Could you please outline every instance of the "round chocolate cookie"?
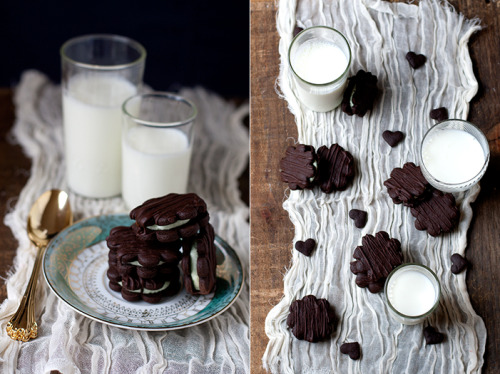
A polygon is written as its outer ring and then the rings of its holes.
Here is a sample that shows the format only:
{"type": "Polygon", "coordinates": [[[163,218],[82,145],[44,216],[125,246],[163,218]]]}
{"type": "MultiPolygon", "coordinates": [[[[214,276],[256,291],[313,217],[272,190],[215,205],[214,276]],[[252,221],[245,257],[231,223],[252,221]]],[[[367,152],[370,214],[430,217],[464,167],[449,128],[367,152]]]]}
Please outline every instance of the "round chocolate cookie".
{"type": "Polygon", "coordinates": [[[215,236],[213,227],[210,224],[202,229],[195,239],[183,240],[183,254],[182,265],[184,285],[187,292],[194,295],[198,295],[209,294],[215,290],[216,282],[216,249],[214,243],[215,236]]]}
{"type": "Polygon", "coordinates": [[[337,190],[345,190],[347,186],[354,176],[354,160],[352,155],[337,144],[334,144],[329,148],[325,146],[320,147],[317,151],[319,166],[318,165],[319,171],[318,183],[322,191],[326,193],[330,193],[337,190]]]}
{"type": "Polygon", "coordinates": [[[289,310],[289,314],[287,318],[287,325],[291,330],[293,334],[297,339],[312,342],[317,342],[325,339],[329,337],[334,329],[333,325],[335,317],[334,312],[329,303],[326,299],[318,299],[313,295],[308,295],[300,300],[296,300],[291,303],[289,310]]]}
{"type": "Polygon", "coordinates": [[[420,167],[411,162],[407,162],[402,168],[394,168],[390,175],[390,178],[384,182],[388,193],[395,204],[401,204],[411,207],[418,205],[422,201],[428,198],[428,197],[432,192],[433,188],[425,178],[421,172],[420,167]]]}
{"type": "Polygon", "coordinates": [[[135,224],[132,226],[135,233],[140,239],[148,241],[157,240],[161,242],[172,242],[184,238],[195,236],[200,229],[208,224],[209,218],[206,203],[197,195],[193,193],[183,194],[176,194],[172,193],[162,197],[155,198],[148,200],[141,205],[133,209],[130,213],[130,217],[136,220],[135,224]]]}
{"type": "Polygon", "coordinates": [[[309,189],[313,187],[317,172],[317,157],[313,146],[301,144],[287,147],[285,157],[280,160],[280,170],[281,180],[287,184],[291,190],[309,189]]]}

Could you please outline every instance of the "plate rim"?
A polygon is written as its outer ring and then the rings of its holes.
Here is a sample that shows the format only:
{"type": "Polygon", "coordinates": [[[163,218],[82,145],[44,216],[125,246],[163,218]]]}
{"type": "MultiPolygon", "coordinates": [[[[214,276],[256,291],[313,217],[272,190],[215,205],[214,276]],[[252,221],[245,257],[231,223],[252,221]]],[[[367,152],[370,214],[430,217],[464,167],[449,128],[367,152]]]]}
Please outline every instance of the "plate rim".
{"type": "MultiPolygon", "coordinates": [[[[78,220],[71,225],[67,227],[55,236],[50,242],[44,252],[42,263],[42,272],[46,283],[59,300],[60,300],[76,312],[97,322],[103,323],[107,325],[129,330],[146,331],[171,331],[183,329],[199,325],[217,317],[231,307],[241,294],[245,283],[245,271],[237,253],[226,241],[215,233],[215,240],[227,251],[232,252],[232,254],[237,266],[240,270],[239,274],[241,279],[238,290],[231,300],[213,314],[195,322],[169,327],[158,326],[158,327],[136,326],[122,325],[119,321],[111,322],[91,315],[87,312],[76,307],[68,300],[59,293],[56,288],[47,277],[47,271],[45,266],[49,251],[56,239],[65,234],[71,229],[78,225],[80,225],[84,222],[94,219],[106,219],[107,217],[126,218],[132,221],[126,213],[112,213],[110,214],[96,215],[78,220]]],[[[102,241],[102,240],[93,244],[94,245],[102,241]]]]}

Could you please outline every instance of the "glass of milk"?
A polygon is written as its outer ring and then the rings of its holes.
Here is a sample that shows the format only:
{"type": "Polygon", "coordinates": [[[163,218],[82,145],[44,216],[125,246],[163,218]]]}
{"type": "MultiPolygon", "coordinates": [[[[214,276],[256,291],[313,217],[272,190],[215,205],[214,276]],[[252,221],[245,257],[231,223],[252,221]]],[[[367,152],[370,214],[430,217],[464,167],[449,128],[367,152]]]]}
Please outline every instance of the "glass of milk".
{"type": "Polygon", "coordinates": [[[351,63],[351,51],[347,39],[338,31],[332,28],[324,26],[316,26],[304,30],[295,36],[289,48],[288,61],[293,74],[297,94],[300,101],[311,110],[319,112],[328,112],[340,105],[347,80],[347,76],[351,63]]]}
{"type": "Polygon", "coordinates": [[[394,269],[389,275],[385,284],[385,293],[389,311],[393,318],[402,324],[411,325],[417,324],[423,322],[437,307],[439,303],[440,293],[440,284],[437,277],[434,272],[427,267],[423,265],[411,263],[406,263],[394,269]]]}
{"type": "Polygon", "coordinates": [[[122,195],[128,208],[132,209],[148,199],[165,195],[169,193],[186,193],[188,180],[195,122],[197,114],[197,109],[193,103],[182,97],[171,93],[159,92],[153,92],[133,96],[125,101],[122,108],[123,116],[122,143],[122,195]]]}
{"type": "Polygon", "coordinates": [[[422,141],[420,149],[420,161],[422,172],[428,182],[438,189],[445,192],[456,192],[466,190],[476,184],[485,173],[489,162],[490,154],[488,142],[484,134],[474,125],[466,121],[457,119],[450,119],[441,122],[429,129],[422,141]]]}
{"type": "Polygon", "coordinates": [[[121,190],[121,106],[126,98],[136,94],[141,87],[146,55],[144,47],[135,41],[122,36],[102,34],[81,36],[68,41],[61,47],[63,115],[67,180],[70,189],[78,194],[93,198],[103,198],[119,195],[121,190]]]}

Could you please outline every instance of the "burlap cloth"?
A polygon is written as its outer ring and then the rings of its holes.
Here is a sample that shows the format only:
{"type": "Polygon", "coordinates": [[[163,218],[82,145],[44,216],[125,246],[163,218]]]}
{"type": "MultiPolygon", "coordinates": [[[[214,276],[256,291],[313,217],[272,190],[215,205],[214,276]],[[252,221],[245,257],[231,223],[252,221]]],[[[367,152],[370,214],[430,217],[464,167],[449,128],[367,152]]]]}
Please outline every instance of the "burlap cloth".
{"type": "MultiPolygon", "coordinates": [[[[65,373],[246,373],[249,369],[249,306],[248,277],[243,291],[233,306],[215,319],[201,325],[171,332],[156,332],[132,331],[106,325],[89,319],[75,312],[55,297],[42,278],[39,282],[38,311],[39,337],[24,344],[11,340],[5,332],[6,323],[16,308],[27,284],[35,256],[35,249],[26,236],[26,217],[31,205],[42,192],[51,188],[67,189],[64,160],[60,87],[51,83],[41,72],[29,71],[24,73],[15,93],[16,120],[12,135],[32,160],[31,175],[15,206],[4,220],[20,243],[11,275],[7,281],[8,298],[0,307],[0,368],[3,373],[49,373],[52,369],[65,373]]],[[[248,207],[240,200],[237,180],[248,162],[248,133],[241,120],[248,112],[248,105],[238,108],[202,88],[181,90],[180,94],[190,99],[197,105],[199,112],[188,190],[200,194],[207,203],[215,231],[237,251],[247,275],[249,247],[248,207]]],[[[70,200],[77,219],[98,215],[126,211],[124,203],[120,197],[108,199],[86,199],[70,193],[70,200]]]]}
{"type": "Polygon", "coordinates": [[[465,272],[454,276],[450,271],[450,256],[454,253],[465,254],[466,234],[472,218],[471,204],[479,194],[479,185],[456,196],[461,214],[459,227],[451,233],[434,238],[415,229],[409,209],[392,203],[383,185],[393,168],[398,167],[409,161],[418,163],[418,150],[425,131],[435,123],[429,116],[430,109],[447,106],[451,118],[466,119],[470,101],[477,92],[478,85],[474,76],[467,45],[470,36],[480,28],[477,20],[468,20],[454,11],[446,1],[422,0],[419,5],[370,0],[332,0],[298,1],[282,0],[279,4],[277,27],[280,37],[281,68],[278,83],[282,94],[295,118],[298,131],[298,142],[316,146],[338,143],[352,153],[356,161],[356,175],[352,184],[346,191],[326,195],[319,190],[290,192],[283,206],[288,212],[295,229],[294,241],[314,237],[319,245],[311,258],[294,251],[291,265],[284,278],[284,297],[268,314],[265,327],[270,340],[263,358],[263,366],[277,373],[478,373],[482,367],[487,332],[482,320],[471,307],[465,281],[465,272]],[[328,25],[340,30],[350,42],[353,58],[350,76],[362,68],[376,75],[381,92],[373,110],[363,118],[348,116],[338,109],[328,113],[315,113],[301,105],[296,97],[286,57],[296,22],[300,26],[328,25]],[[440,345],[426,346],[423,336],[423,325],[405,326],[394,321],[388,314],[384,293],[373,294],[356,286],[349,265],[354,249],[361,244],[361,236],[383,230],[401,241],[405,261],[425,264],[435,271],[441,283],[442,296],[438,309],[426,322],[446,334],[446,340],[440,345]],[[287,328],[286,319],[290,302],[309,294],[328,299],[334,307],[339,321],[330,340],[314,344],[295,339],[287,328]],[[353,361],[338,351],[342,342],[359,341],[362,351],[361,360],[353,361]],[[392,149],[380,136],[384,130],[400,130],[407,134],[404,142],[392,149]],[[347,215],[352,207],[368,211],[368,224],[362,229],[357,229],[347,215]],[[411,68],[404,57],[409,50],[427,55],[427,63],[417,71],[411,68]]]}

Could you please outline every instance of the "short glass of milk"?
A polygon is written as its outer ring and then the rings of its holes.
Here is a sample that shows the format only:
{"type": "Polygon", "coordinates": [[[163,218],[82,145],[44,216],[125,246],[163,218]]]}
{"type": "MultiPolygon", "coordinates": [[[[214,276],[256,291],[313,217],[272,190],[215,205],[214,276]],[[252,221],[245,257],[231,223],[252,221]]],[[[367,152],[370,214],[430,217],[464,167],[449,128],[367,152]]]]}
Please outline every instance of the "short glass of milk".
{"type": "Polygon", "coordinates": [[[406,263],[394,269],[389,275],[385,284],[385,293],[389,311],[393,318],[402,324],[411,325],[417,324],[422,322],[438,307],[440,296],[440,284],[437,277],[434,272],[427,267],[423,265],[412,263],[406,263]]]}
{"type": "Polygon", "coordinates": [[[103,198],[119,195],[121,191],[121,106],[126,98],[136,94],[142,83],[146,54],[144,47],[136,41],[122,36],[103,34],[81,36],[71,39],[62,45],[60,52],[62,61],[62,81],[63,115],[67,181],[70,189],[78,194],[93,198],[103,198]]]}
{"type": "Polygon", "coordinates": [[[456,192],[466,190],[476,184],[485,173],[489,162],[490,152],[487,139],[480,129],[467,121],[456,119],[450,119],[441,122],[429,129],[422,141],[420,149],[420,161],[422,173],[431,185],[444,192],[456,192]]]}
{"type": "Polygon", "coordinates": [[[128,208],[132,209],[150,198],[158,197],[171,193],[186,193],[189,176],[191,154],[197,108],[191,101],[175,94],[164,92],[152,92],[133,96],[125,101],[122,108],[123,116],[122,143],[122,195],[128,208]]]}
{"type": "Polygon", "coordinates": [[[348,72],[351,64],[351,52],[349,44],[345,36],[335,29],[324,26],[315,26],[304,30],[295,36],[289,48],[288,61],[293,74],[296,89],[299,100],[310,109],[317,112],[328,112],[340,105],[346,85],[348,72]]]}

